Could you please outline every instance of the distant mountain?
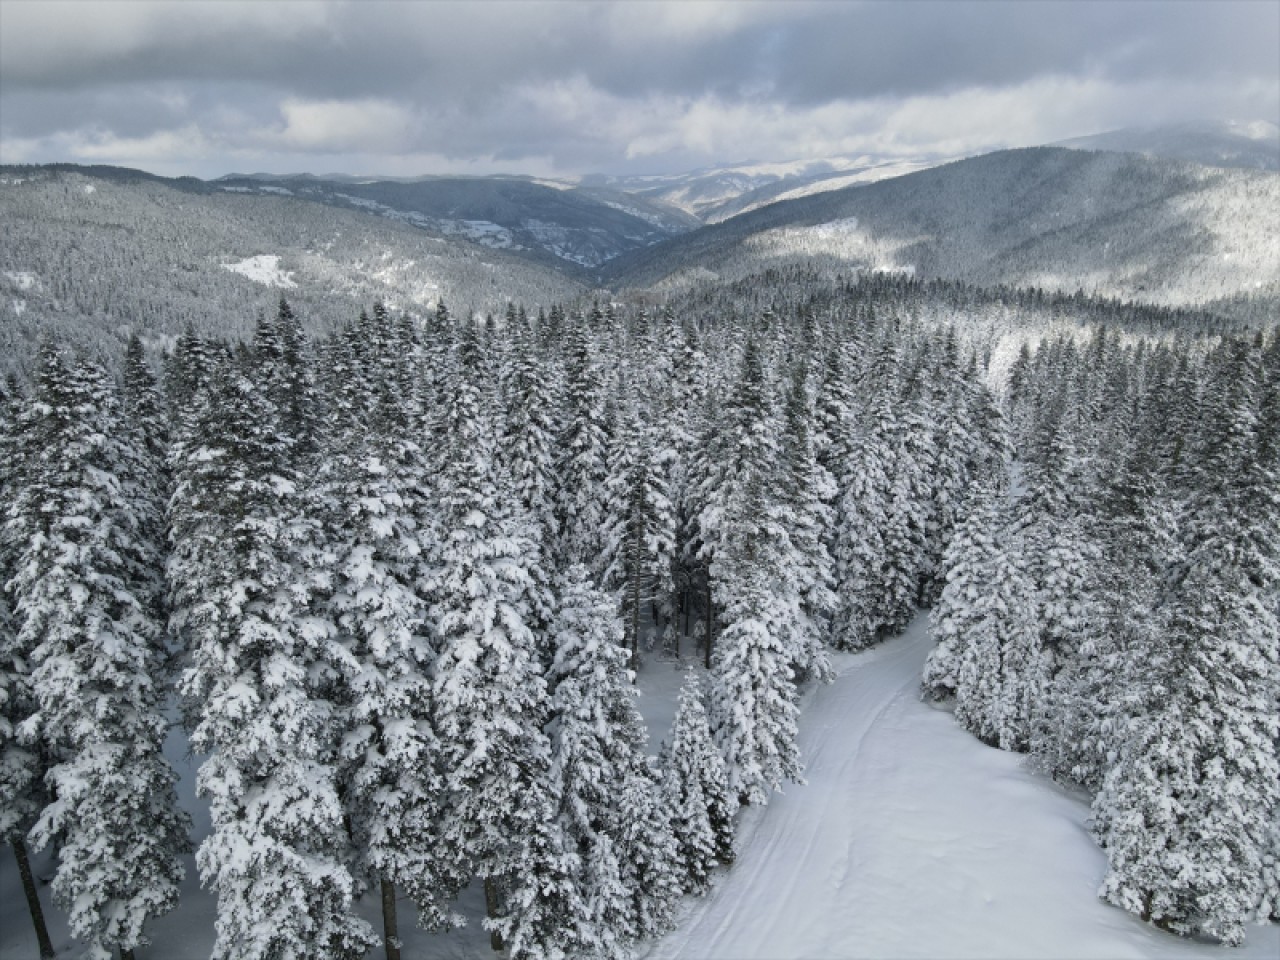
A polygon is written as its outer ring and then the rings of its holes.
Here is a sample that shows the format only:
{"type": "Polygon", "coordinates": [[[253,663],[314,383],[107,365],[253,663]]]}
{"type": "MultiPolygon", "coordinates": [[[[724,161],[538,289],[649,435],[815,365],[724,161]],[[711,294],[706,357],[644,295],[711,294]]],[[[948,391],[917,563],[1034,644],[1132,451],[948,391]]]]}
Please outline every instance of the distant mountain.
{"type": "Polygon", "coordinates": [[[39,337],[55,331],[91,349],[118,348],[120,338],[133,331],[153,340],[175,335],[189,324],[199,331],[231,335],[247,333],[259,311],[274,309],[278,296],[286,295],[310,325],[323,329],[348,320],[380,298],[394,308],[422,316],[443,300],[457,313],[501,310],[511,300],[536,308],[573,299],[586,289],[562,270],[407,223],[272,192],[228,192],[199,180],[172,181],[118,168],[0,167],[0,373],[11,364],[25,362],[39,337]]]}
{"type": "Polygon", "coordinates": [[[287,177],[256,175],[220,178],[210,185],[221,192],[282,195],[370,213],[561,268],[584,279],[607,261],[635,249],[650,246],[701,225],[695,217],[662,202],[598,186],[577,187],[571,184],[517,177],[427,177],[395,180],[323,179],[311,176],[287,177]]]}
{"type": "Polygon", "coordinates": [[[1270,172],[1208,168],[1119,153],[1093,153],[1051,147],[997,152],[878,182],[775,203],[611,263],[604,275],[611,284],[632,287],[687,285],[703,278],[733,279],[777,265],[805,262],[834,270],[882,270],[958,279],[981,285],[1010,284],[1138,299],[1169,305],[1203,303],[1245,296],[1280,301],[1280,177],[1270,172]]]}
{"type": "Polygon", "coordinates": [[[732,165],[671,175],[625,176],[590,175],[582,179],[582,183],[624,192],[679,208],[707,223],[716,223],[783,198],[836,189],[858,182],[870,182],[943,163],[943,158],[930,156],[906,159],[860,155],[814,160],[732,165]]]}
{"type": "Polygon", "coordinates": [[[1142,128],[1129,128],[1062,141],[1053,145],[1074,149],[1127,152],[1212,166],[1280,171],[1280,126],[1267,121],[1244,122],[1223,121],[1188,123],[1169,126],[1142,128]]]}

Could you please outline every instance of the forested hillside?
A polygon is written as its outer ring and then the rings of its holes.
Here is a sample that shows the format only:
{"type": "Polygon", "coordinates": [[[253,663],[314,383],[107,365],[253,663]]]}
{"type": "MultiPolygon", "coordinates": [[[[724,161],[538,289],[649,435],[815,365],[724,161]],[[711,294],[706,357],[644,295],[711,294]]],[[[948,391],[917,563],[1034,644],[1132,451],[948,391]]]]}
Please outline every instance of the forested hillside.
{"type": "Polygon", "coordinates": [[[454,926],[461,892],[483,886],[489,936],[512,957],[621,956],[673,927],[681,895],[699,895],[733,859],[737,812],[804,778],[797,734],[802,687],[830,679],[829,650],[862,650],[901,630],[921,607],[933,606],[939,643],[923,678],[928,695],[954,701],[957,720],[995,746],[1028,752],[1048,773],[1093,792],[1109,901],[1171,931],[1239,942],[1250,919],[1276,916],[1280,554],[1280,334],[1221,335],[1211,315],[1031,293],[791,270],[654,302],[416,317],[378,303],[317,336],[299,304],[280,301],[243,342],[185,332],[164,356],[134,340],[120,366],[101,364],[50,337],[31,380],[7,386],[1,423],[4,475],[0,825],[22,860],[29,845],[57,850],[51,892],[75,936],[101,954],[145,948],[149,924],[175,909],[182,872],[194,868],[216,902],[217,928],[185,934],[217,957],[361,956],[382,939],[395,954],[401,902],[430,930],[454,926]],[[628,668],[679,651],[698,653],[669,742],[651,759],[628,668]],[[168,703],[178,703],[211,822],[190,860],[187,817],[160,749],[168,703]],[[362,897],[382,903],[381,931],[358,911],[362,897]]]}
{"type": "Polygon", "coordinates": [[[583,288],[559,271],[468,242],[363,214],[290,198],[180,189],[168,181],[110,170],[100,177],[56,169],[9,167],[0,174],[0,361],[4,369],[30,362],[40,336],[57,336],[91,351],[120,352],[130,333],[167,342],[188,327],[200,335],[247,336],[259,311],[273,312],[280,293],[285,291],[314,329],[329,330],[357,314],[362,305],[379,298],[401,309],[425,315],[443,301],[463,311],[500,309],[511,299],[545,305],[574,296],[583,288]]]}
{"type": "Polygon", "coordinates": [[[773,204],[609,263],[605,277],[621,287],[680,286],[715,278],[731,280],[774,266],[821,263],[833,270],[876,270],[965,281],[984,286],[1003,284],[1177,305],[1214,303],[1241,316],[1273,316],[1280,288],[1280,241],[1273,226],[1280,211],[1280,173],[1215,169],[1124,154],[1037,148],[990,154],[876,183],[773,204]],[[1229,303],[1247,297],[1255,304],[1229,303]]]}

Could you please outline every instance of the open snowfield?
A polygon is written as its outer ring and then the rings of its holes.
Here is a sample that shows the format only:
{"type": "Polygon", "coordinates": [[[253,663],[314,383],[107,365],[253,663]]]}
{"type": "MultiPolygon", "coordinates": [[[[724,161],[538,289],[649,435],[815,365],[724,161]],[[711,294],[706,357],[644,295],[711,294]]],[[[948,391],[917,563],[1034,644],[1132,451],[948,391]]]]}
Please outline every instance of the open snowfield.
{"type": "Polygon", "coordinates": [[[957,726],[949,713],[921,703],[917,690],[923,662],[931,646],[926,617],[920,616],[906,634],[868,652],[834,658],[839,675],[832,685],[812,692],[800,721],[808,784],[774,798],[767,807],[747,811],[740,826],[738,860],[706,899],[691,904],[678,930],[655,945],[647,959],[732,960],[799,958],[1090,958],[1280,957],[1280,927],[1252,927],[1246,947],[1234,949],[1179,940],[1095,899],[1106,861],[1085,828],[1088,804],[1025,768],[1023,757],[986,747],[957,726]]]}
{"type": "MultiPolygon", "coordinates": [[[[641,952],[645,960],[810,960],[858,958],[1116,958],[1273,960],[1280,955],[1280,927],[1254,927],[1240,950],[1179,940],[1095,899],[1106,861],[1086,831],[1087,802],[1026,769],[1022,757],[986,747],[955,725],[949,713],[920,702],[917,692],[921,668],[931,644],[923,615],[906,634],[866,653],[835,657],[838,679],[809,693],[801,721],[801,741],[809,780],[741,818],[738,863],[722,873],[708,898],[688,901],[678,930],[641,952]]],[[[190,858],[180,908],[154,925],[155,946],[138,952],[139,960],[200,960],[211,953],[214,909],[212,898],[199,890],[190,858]]],[[[493,955],[478,923],[483,899],[472,889],[459,905],[472,925],[445,935],[429,935],[415,928],[412,904],[401,901],[400,922],[406,960],[482,960],[493,955]]],[[[5,845],[0,853],[0,960],[34,960],[37,953],[11,850],[5,845]]],[[[654,746],[668,734],[680,677],[674,663],[649,655],[638,680],[654,746]]],[[[196,762],[182,756],[182,737],[172,737],[169,754],[183,776],[182,799],[194,809],[197,840],[209,827],[206,813],[190,794],[196,762]]],[[[51,908],[45,886],[41,891],[59,957],[77,956],[60,911],[51,908]]],[[[366,896],[361,910],[372,923],[378,918],[376,896],[366,896]]],[[[42,878],[53,872],[47,855],[34,858],[42,878]]]]}

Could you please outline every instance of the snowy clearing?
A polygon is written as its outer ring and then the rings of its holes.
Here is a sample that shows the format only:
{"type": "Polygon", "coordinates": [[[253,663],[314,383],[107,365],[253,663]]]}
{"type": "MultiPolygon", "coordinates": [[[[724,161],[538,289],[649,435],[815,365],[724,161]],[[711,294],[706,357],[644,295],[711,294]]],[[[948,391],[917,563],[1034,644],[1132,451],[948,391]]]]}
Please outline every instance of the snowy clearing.
{"type": "Polygon", "coordinates": [[[1280,927],[1251,927],[1245,947],[1234,949],[1176,939],[1095,898],[1107,862],[1085,827],[1088,803],[1025,768],[1023,757],[986,747],[955,724],[949,712],[928,706],[917,696],[923,662],[932,645],[926,617],[919,617],[906,634],[866,653],[834,657],[838,679],[809,696],[800,724],[808,783],[745,813],[740,827],[738,859],[705,900],[693,901],[677,930],[656,944],[646,957],[700,959],[901,957],[906,958],[1272,958],[1280,955],[1280,927]]]}
{"type": "Polygon", "coordinates": [[[279,264],[281,259],[280,255],[257,255],[232,264],[222,264],[223,268],[231,272],[238,273],[255,282],[268,286],[286,289],[298,287],[290,273],[281,270],[279,264]]]}

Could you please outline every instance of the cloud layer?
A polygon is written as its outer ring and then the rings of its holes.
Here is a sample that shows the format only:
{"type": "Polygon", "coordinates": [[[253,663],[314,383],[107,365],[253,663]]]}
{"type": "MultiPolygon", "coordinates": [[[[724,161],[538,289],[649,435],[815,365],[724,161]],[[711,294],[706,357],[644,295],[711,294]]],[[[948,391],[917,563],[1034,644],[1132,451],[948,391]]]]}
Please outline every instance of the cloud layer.
{"type": "Polygon", "coordinates": [[[1122,126],[1197,118],[1275,119],[1280,108],[1280,4],[1268,2],[912,3],[753,2],[603,3],[212,2],[4,2],[0,3],[0,161],[112,162],[168,173],[220,174],[231,170],[414,173],[516,171],[540,174],[667,171],[724,163],[867,153],[884,155],[951,154],[1052,140],[1122,126]]]}

